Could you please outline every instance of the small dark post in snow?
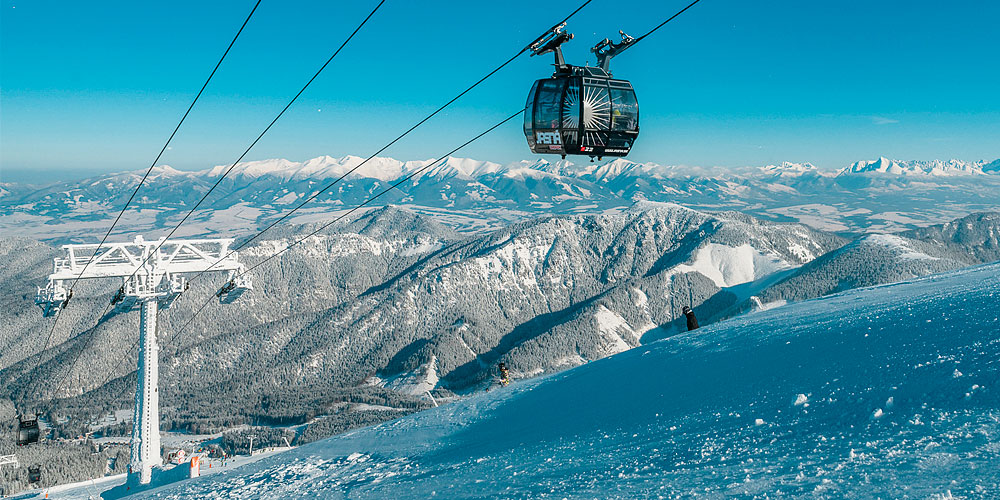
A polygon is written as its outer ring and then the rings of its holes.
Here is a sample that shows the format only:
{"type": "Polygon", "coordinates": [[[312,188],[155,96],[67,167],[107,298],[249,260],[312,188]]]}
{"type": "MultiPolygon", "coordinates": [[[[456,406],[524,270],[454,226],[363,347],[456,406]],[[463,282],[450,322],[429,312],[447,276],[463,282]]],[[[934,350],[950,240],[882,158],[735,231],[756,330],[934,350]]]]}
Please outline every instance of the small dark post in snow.
{"type": "Polygon", "coordinates": [[[687,324],[688,331],[694,330],[699,328],[698,322],[692,309],[688,306],[684,306],[682,309],[682,313],[686,316],[687,324]]]}

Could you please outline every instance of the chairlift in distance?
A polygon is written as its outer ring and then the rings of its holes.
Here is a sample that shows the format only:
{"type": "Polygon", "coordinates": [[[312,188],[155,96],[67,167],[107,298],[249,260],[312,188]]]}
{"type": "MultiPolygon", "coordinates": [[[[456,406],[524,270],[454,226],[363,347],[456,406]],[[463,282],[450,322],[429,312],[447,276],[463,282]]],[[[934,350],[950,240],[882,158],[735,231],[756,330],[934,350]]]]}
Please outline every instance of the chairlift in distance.
{"type": "Polygon", "coordinates": [[[41,469],[40,465],[32,465],[28,467],[28,479],[29,483],[34,483],[36,484],[41,482],[41,469]]]}
{"type": "Polygon", "coordinates": [[[249,277],[245,275],[244,270],[230,272],[228,281],[216,292],[216,296],[222,304],[231,304],[241,297],[245,292],[253,290],[252,283],[249,277]]]}

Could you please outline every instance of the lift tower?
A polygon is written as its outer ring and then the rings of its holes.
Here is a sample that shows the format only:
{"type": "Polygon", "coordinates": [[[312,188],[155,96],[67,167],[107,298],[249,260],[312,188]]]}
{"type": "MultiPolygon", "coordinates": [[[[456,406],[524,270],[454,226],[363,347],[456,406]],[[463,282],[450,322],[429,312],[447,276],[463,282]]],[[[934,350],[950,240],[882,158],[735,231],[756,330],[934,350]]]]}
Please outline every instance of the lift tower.
{"type": "Polygon", "coordinates": [[[44,316],[54,316],[67,305],[72,296],[72,291],[65,289],[66,280],[121,277],[124,282],[111,301],[118,313],[140,309],[138,375],[134,407],[129,482],[150,483],[153,467],[162,465],[160,445],[158,401],[158,356],[156,319],[158,308],[166,309],[188,287],[184,274],[212,271],[229,272],[228,281],[217,294],[222,303],[231,303],[253,286],[235,252],[229,252],[230,239],[147,241],[138,236],[130,243],[64,245],[65,258],[54,258],[54,270],[46,287],[38,289],[35,301],[41,308],[44,316]]]}

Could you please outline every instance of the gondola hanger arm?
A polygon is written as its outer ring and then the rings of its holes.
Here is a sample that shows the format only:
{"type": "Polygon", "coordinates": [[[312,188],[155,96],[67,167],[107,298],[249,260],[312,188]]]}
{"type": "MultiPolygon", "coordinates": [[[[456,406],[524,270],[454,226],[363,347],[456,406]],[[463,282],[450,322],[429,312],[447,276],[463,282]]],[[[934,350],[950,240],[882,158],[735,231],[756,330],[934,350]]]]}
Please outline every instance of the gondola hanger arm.
{"type": "Polygon", "coordinates": [[[639,40],[627,34],[620,30],[619,33],[623,40],[617,44],[606,38],[594,46],[591,50],[597,57],[597,66],[606,71],[609,71],[609,64],[612,57],[619,54],[633,45],[639,40]]]}

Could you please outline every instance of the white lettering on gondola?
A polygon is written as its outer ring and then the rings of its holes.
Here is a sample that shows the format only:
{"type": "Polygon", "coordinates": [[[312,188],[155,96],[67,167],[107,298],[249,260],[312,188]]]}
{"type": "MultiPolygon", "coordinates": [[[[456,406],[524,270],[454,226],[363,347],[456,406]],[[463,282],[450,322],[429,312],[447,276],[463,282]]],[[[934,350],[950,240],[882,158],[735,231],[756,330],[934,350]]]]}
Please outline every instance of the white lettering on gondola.
{"type": "Polygon", "coordinates": [[[558,132],[536,132],[536,143],[539,144],[552,145],[556,145],[561,144],[561,139],[558,132]]]}

